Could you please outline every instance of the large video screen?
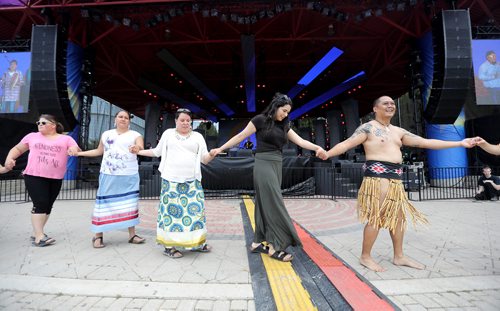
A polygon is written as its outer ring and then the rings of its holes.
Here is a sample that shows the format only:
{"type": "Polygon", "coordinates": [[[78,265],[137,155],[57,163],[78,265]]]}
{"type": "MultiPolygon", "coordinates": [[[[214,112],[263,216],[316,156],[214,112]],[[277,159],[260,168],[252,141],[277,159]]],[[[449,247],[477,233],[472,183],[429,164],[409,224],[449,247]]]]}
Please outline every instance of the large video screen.
{"type": "Polygon", "coordinates": [[[500,105],[500,40],[472,40],[472,48],[475,88],[477,105],[500,105]]]}
{"type": "Polygon", "coordinates": [[[31,52],[2,52],[0,56],[0,113],[6,113],[10,114],[15,113],[24,113],[28,112],[29,100],[31,56],[31,52]]]}

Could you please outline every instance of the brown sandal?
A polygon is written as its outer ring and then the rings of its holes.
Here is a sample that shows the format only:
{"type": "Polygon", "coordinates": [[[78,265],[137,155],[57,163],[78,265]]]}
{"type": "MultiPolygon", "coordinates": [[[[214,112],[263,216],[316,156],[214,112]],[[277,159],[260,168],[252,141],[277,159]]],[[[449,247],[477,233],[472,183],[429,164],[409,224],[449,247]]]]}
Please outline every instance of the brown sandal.
{"type": "Polygon", "coordinates": [[[137,235],[135,235],[131,237],[128,241],[128,243],[135,244],[141,244],[145,242],[145,239],[137,235]]]}
{"type": "Polygon", "coordinates": [[[99,237],[93,237],[92,239],[92,243],[94,248],[102,248],[106,246],[103,243],[103,237],[101,236],[99,237]],[[95,241],[96,242],[97,241],[100,240],[98,244],[96,245],[95,241]]]}

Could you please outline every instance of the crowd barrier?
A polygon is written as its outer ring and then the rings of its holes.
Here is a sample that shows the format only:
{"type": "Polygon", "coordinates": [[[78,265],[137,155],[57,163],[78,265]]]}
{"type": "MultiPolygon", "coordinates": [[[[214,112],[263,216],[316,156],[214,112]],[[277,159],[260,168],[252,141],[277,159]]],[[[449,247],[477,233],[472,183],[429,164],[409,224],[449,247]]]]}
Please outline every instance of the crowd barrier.
{"type": "MultiPolygon", "coordinates": [[[[285,198],[302,198],[329,199],[356,198],[363,174],[362,169],[362,163],[346,163],[334,166],[330,163],[316,162],[311,166],[299,167],[287,166],[283,168],[282,193],[285,198]]],[[[417,168],[405,167],[403,181],[410,200],[419,200],[467,199],[475,197],[477,186],[477,181],[481,175],[481,167],[457,168],[437,168],[439,174],[426,168],[417,168]],[[454,176],[451,178],[445,178],[436,183],[427,176],[454,176]],[[462,177],[456,178],[458,170],[462,177]]],[[[202,181],[206,199],[238,198],[244,195],[254,196],[253,183],[253,170],[251,165],[218,167],[214,170],[214,166],[202,167],[203,177],[202,181]]],[[[77,171],[69,172],[66,176],[75,176],[74,180],[64,180],[58,200],[94,200],[97,192],[99,171],[95,169],[84,169],[77,171]]],[[[21,171],[13,171],[7,174],[0,175],[0,202],[30,201],[29,196],[25,188],[21,171]]],[[[161,177],[156,164],[140,165],[140,199],[158,199],[161,186],[161,177]]]]}

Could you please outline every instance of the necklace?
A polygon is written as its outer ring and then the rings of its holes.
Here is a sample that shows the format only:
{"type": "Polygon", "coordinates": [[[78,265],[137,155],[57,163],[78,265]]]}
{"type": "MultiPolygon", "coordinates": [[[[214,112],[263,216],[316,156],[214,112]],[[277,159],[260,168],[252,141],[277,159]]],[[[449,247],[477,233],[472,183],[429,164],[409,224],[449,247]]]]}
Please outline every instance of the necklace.
{"type": "Polygon", "coordinates": [[[386,132],[390,132],[390,128],[388,127],[390,127],[390,123],[386,125],[387,124],[384,124],[376,119],[374,119],[374,120],[383,126],[384,126],[384,127],[386,131],[386,132]]]}
{"type": "Polygon", "coordinates": [[[175,134],[175,136],[177,140],[184,141],[190,138],[192,132],[190,131],[187,136],[185,136],[181,135],[176,129],[175,134]]]}

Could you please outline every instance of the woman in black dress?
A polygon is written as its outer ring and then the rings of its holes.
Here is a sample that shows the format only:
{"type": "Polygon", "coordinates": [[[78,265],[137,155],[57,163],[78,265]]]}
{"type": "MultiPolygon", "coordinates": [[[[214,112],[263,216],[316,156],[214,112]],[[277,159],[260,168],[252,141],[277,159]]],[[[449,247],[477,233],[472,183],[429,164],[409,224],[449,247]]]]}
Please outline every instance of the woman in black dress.
{"type": "Polygon", "coordinates": [[[288,246],[302,246],[302,245],[285,206],[281,192],[282,170],[282,148],[289,140],[303,148],[315,151],[318,157],[326,157],[326,152],[323,148],[303,139],[291,129],[288,115],[292,108],[292,101],[287,95],[276,93],[270,104],[262,113],[255,116],[241,132],[233,137],[220,147],[211,150],[210,155],[215,156],[224,150],[238,144],[252,134],[256,133],[257,148],[255,152],[254,177],[255,199],[255,234],[251,248],[252,252],[266,253],[273,258],[282,261],[291,261],[294,257],[285,251],[288,246]],[[263,244],[264,240],[268,245],[263,244]]]}

